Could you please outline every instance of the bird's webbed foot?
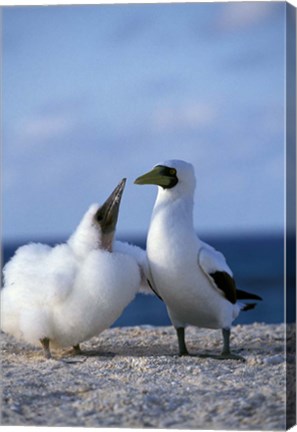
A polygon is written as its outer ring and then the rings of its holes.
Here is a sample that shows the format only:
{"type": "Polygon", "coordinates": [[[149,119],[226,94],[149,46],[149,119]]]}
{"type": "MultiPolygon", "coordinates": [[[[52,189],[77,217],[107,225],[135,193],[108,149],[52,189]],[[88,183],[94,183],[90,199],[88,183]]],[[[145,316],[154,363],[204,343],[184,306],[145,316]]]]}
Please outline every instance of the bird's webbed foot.
{"type": "Polygon", "coordinates": [[[190,356],[190,354],[187,349],[186,347],[185,349],[181,350],[179,350],[179,354],[178,354],[180,357],[185,356],[190,356]]]}
{"type": "Polygon", "coordinates": [[[245,358],[239,355],[231,353],[231,352],[222,351],[222,353],[218,355],[212,354],[199,354],[199,357],[204,358],[212,358],[218,360],[233,360],[242,361],[242,362],[246,361],[245,358]]]}
{"type": "Polygon", "coordinates": [[[233,353],[229,351],[230,352],[226,352],[222,351],[223,352],[219,355],[217,357],[218,360],[235,360],[244,362],[247,360],[244,357],[233,353]]]}
{"type": "Polygon", "coordinates": [[[43,348],[45,358],[47,359],[51,359],[52,355],[51,357],[50,346],[50,342],[49,338],[44,338],[39,340],[43,348]]]}
{"type": "Polygon", "coordinates": [[[230,328],[224,328],[222,329],[223,341],[223,349],[221,354],[219,355],[213,355],[212,358],[219,360],[230,360],[245,361],[244,357],[240,356],[241,355],[233,354],[230,350],[230,336],[231,332],[230,328]]]}
{"type": "Polygon", "coordinates": [[[72,353],[75,355],[81,355],[82,353],[82,351],[79,344],[75,345],[72,348],[72,353]]]}
{"type": "Polygon", "coordinates": [[[223,330],[222,328],[223,342],[223,349],[221,353],[222,354],[217,355],[207,354],[202,354],[198,356],[204,358],[205,358],[209,357],[218,360],[230,360],[245,361],[245,358],[239,355],[235,354],[233,354],[230,350],[230,332],[231,334],[230,328],[224,328],[223,330]]]}

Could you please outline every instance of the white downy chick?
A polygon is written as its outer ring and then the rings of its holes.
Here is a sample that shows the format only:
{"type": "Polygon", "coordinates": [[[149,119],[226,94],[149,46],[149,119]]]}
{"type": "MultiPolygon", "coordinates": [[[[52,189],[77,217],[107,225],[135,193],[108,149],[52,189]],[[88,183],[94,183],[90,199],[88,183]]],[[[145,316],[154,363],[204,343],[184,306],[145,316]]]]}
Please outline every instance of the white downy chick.
{"type": "MultiPolygon", "coordinates": [[[[47,359],[51,356],[50,347],[63,347],[72,346],[78,350],[80,343],[98,334],[111,325],[121,314],[123,310],[133,299],[140,287],[142,274],[138,260],[125,249],[125,245],[119,247],[119,251],[112,250],[116,226],[122,194],[127,180],[123,179],[102,206],[95,204],[88,209],[77,228],[66,243],[52,247],[42,244],[30,244],[20,247],[12,258],[4,267],[4,287],[1,292],[1,329],[5,332],[35,345],[42,344],[47,359]]],[[[138,253],[143,257],[144,252],[139,249],[138,253]]]]}

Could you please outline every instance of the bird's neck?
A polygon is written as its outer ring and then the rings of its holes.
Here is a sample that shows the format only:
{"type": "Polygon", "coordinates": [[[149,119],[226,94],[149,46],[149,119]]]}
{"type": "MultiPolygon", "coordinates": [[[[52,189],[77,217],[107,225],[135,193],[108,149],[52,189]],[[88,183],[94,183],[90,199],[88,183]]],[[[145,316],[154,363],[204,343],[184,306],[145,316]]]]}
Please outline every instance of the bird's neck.
{"type": "Polygon", "coordinates": [[[195,255],[199,249],[199,245],[200,241],[195,232],[193,221],[193,196],[185,196],[172,200],[160,196],[157,198],[154,209],[147,240],[147,251],[150,262],[154,262],[162,263],[167,266],[168,261],[177,259],[179,261],[186,259],[189,254],[195,255]],[[185,252],[180,255],[181,250],[185,252]]]}
{"type": "Polygon", "coordinates": [[[176,223],[180,223],[185,224],[190,228],[190,227],[194,229],[193,220],[193,206],[194,208],[193,196],[190,194],[186,196],[174,196],[173,194],[166,191],[160,190],[158,194],[156,202],[154,208],[154,216],[161,214],[168,219],[169,218],[175,219],[176,223]]]}
{"type": "Polygon", "coordinates": [[[115,232],[105,233],[99,232],[98,227],[94,224],[90,223],[88,219],[83,219],[77,228],[68,241],[69,246],[70,246],[75,254],[83,260],[90,252],[94,250],[99,249],[105,250],[111,252],[113,244],[114,236],[115,232]]]}
{"type": "Polygon", "coordinates": [[[193,196],[190,194],[185,196],[179,197],[175,197],[169,194],[166,194],[166,191],[159,191],[153,212],[153,221],[156,221],[159,225],[163,225],[163,229],[186,230],[191,234],[194,232],[193,215],[193,196]]]}
{"type": "Polygon", "coordinates": [[[69,245],[77,256],[83,258],[87,256],[91,251],[96,249],[100,247],[100,240],[97,231],[95,227],[84,227],[81,223],[69,239],[68,242],[69,245]]]}
{"type": "Polygon", "coordinates": [[[104,234],[102,235],[101,242],[101,249],[103,249],[109,252],[112,252],[114,236],[114,230],[112,233],[104,234]]]}

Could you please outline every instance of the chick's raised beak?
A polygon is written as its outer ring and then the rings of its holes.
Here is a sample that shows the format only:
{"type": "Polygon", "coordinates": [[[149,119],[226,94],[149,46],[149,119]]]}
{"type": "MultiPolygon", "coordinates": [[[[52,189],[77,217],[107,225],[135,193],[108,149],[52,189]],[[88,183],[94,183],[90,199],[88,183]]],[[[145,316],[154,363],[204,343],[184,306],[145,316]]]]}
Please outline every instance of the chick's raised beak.
{"type": "Polygon", "coordinates": [[[121,181],[114,190],[104,203],[97,211],[95,215],[95,219],[100,226],[103,234],[107,234],[111,233],[115,231],[118,218],[119,210],[122,196],[125,186],[126,182],[126,178],[121,180],[121,181]]]}

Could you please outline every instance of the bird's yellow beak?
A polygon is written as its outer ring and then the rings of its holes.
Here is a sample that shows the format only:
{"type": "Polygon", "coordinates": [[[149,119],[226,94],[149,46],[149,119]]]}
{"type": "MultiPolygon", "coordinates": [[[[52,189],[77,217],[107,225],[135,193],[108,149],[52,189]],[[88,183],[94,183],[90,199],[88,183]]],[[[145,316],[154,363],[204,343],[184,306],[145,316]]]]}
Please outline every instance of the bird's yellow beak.
{"type": "Polygon", "coordinates": [[[160,186],[164,188],[172,187],[173,183],[173,181],[177,180],[176,177],[176,170],[160,165],[156,165],[152,170],[145,174],[137,178],[133,183],[141,185],[146,184],[152,184],[160,186]]]}

